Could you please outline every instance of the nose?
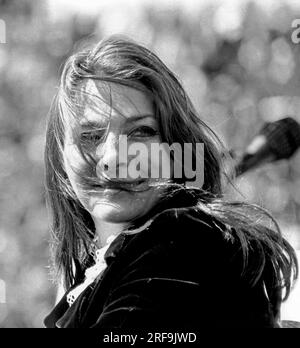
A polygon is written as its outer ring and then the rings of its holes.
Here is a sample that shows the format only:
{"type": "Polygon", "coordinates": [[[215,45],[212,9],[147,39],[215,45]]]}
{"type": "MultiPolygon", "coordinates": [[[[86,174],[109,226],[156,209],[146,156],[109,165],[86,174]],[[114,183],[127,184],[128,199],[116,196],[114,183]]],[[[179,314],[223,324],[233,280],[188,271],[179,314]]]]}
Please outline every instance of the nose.
{"type": "Polygon", "coordinates": [[[104,142],[100,144],[97,148],[96,153],[97,161],[98,161],[96,169],[97,176],[100,178],[107,178],[111,180],[116,179],[124,178],[125,180],[127,177],[127,168],[128,164],[127,155],[121,154],[120,153],[119,135],[112,132],[107,135],[107,136],[104,142]]]}

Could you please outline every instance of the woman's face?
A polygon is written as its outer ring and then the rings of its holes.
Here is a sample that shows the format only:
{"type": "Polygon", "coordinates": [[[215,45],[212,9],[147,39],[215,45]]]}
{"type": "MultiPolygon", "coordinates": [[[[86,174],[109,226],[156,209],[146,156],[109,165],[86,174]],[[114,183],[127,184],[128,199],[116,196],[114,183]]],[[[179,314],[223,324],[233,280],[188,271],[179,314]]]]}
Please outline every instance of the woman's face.
{"type": "Polygon", "coordinates": [[[161,151],[162,156],[151,155],[151,144],[161,144],[160,136],[152,102],[149,96],[139,90],[117,84],[89,80],[82,88],[80,95],[80,103],[83,107],[76,122],[69,122],[66,130],[63,155],[65,169],[73,189],[81,203],[90,213],[94,220],[102,220],[115,223],[128,222],[145,214],[156,204],[164,188],[151,186],[149,184],[165,181],[172,176],[170,157],[167,152],[161,151]],[[75,140],[74,133],[78,138],[85,155],[91,155],[95,160],[95,168],[94,175],[103,185],[89,190],[82,187],[83,177],[78,173],[84,173],[88,165],[80,152],[75,140]],[[121,183],[121,187],[117,188],[110,187],[108,182],[116,182],[121,183]],[[152,173],[159,173],[158,177],[152,173]]]}

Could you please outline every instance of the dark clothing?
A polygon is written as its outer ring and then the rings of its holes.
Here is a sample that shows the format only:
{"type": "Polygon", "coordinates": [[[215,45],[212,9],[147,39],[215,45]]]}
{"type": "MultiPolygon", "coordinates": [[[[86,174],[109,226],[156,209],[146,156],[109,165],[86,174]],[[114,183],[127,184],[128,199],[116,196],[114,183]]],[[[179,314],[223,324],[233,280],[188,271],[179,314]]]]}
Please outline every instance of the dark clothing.
{"type": "MultiPolygon", "coordinates": [[[[45,320],[46,327],[80,327],[133,329],[134,328],[174,328],[185,329],[209,327],[276,327],[279,319],[279,292],[271,294],[266,292],[266,285],[271,269],[267,262],[261,277],[255,284],[251,285],[251,272],[243,274],[243,256],[239,241],[234,237],[234,233],[227,233],[224,225],[205,214],[193,210],[177,212],[173,210],[165,212],[158,216],[147,229],[133,235],[120,234],[113,242],[107,251],[105,257],[108,266],[95,282],[90,285],[77,299],[70,308],[67,303],[65,295],[45,320]]],[[[249,247],[249,266],[256,263],[258,250],[249,247]]]]}

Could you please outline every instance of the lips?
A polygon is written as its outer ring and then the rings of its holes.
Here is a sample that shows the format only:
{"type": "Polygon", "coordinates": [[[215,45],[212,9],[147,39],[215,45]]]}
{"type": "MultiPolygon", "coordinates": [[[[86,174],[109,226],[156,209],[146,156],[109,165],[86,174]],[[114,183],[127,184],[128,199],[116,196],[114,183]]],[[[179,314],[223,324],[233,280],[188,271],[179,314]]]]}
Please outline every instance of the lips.
{"type": "Polygon", "coordinates": [[[144,179],[139,179],[141,180],[127,181],[118,181],[119,184],[123,186],[134,187],[143,183],[147,181],[144,179]]]}
{"type": "Polygon", "coordinates": [[[149,190],[148,183],[147,185],[148,180],[146,179],[131,180],[121,179],[110,179],[103,176],[100,178],[99,187],[100,185],[102,189],[116,189],[132,191],[145,191],[145,189],[149,190]]]}
{"type": "Polygon", "coordinates": [[[128,182],[119,182],[118,184],[121,189],[123,188],[123,189],[131,191],[144,191],[149,189],[149,187],[147,183],[147,180],[143,179],[139,179],[141,180],[137,180],[128,182]]]}

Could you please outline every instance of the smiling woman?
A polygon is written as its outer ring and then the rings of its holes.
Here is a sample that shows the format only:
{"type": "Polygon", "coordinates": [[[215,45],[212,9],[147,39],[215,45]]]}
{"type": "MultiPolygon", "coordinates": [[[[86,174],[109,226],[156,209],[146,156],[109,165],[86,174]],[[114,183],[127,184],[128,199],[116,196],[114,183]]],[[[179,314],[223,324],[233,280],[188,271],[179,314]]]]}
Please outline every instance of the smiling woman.
{"type": "MultiPolygon", "coordinates": [[[[114,83],[89,80],[80,90],[83,106],[82,115],[76,114],[74,124],[66,123],[66,137],[63,150],[64,166],[72,188],[83,207],[90,213],[94,223],[102,245],[110,234],[117,229],[121,232],[131,221],[147,213],[158,199],[160,191],[157,187],[151,187],[151,176],[146,173],[141,177],[148,178],[148,180],[129,176],[132,171],[128,170],[128,166],[134,161],[135,157],[119,151],[121,136],[125,137],[126,141],[131,144],[138,142],[149,148],[152,143],[160,142],[156,121],[154,117],[154,109],[150,97],[136,89],[114,83]],[[92,98],[97,99],[97,105],[93,105],[92,98]],[[86,173],[91,176],[86,179],[86,173]],[[90,162],[84,160],[89,158],[90,162]],[[101,223],[105,221],[105,226],[101,223]]],[[[152,161],[151,166],[166,166],[166,162],[159,164],[152,161]]],[[[149,158],[143,160],[148,163],[149,158]]]]}
{"type": "Polygon", "coordinates": [[[45,155],[47,200],[52,223],[54,265],[58,280],[63,280],[65,294],[45,320],[46,327],[151,328],[176,328],[185,329],[205,327],[280,327],[280,308],[283,297],[287,298],[298,271],[294,250],[281,235],[276,222],[259,207],[240,202],[227,202],[222,199],[222,179],[223,173],[220,156],[220,143],[216,135],[200,118],[176,77],[156,55],[141,45],[121,37],[109,37],[88,50],[72,55],[65,65],[58,92],[54,100],[48,123],[45,155]],[[205,144],[203,185],[193,187],[186,184],[191,180],[182,169],[182,176],[175,175],[173,163],[184,165],[177,159],[188,155],[184,152],[161,151],[160,155],[149,156],[152,146],[170,145],[178,144],[181,151],[188,144],[192,145],[189,154],[193,169],[203,160],[196,145],[205,144]],[[262,222],[274,222],[274,231],[262,222]],[[144,148],[138,156],[131,149],[144,148]],[[125,138],[128,149],[123,146],[125,138]]]}

